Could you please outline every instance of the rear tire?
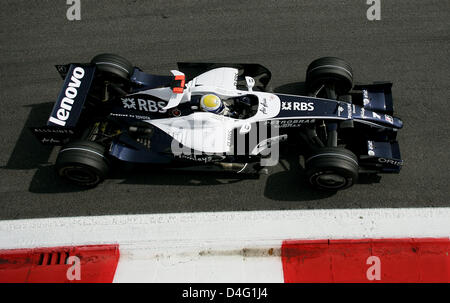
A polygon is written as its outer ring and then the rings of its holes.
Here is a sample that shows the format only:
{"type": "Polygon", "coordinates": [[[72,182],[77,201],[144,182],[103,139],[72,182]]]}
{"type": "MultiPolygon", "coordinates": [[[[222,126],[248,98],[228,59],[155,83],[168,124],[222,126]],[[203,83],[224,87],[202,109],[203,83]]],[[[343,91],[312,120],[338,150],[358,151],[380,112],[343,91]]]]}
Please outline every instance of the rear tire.
{"type": "Polygon", "coordinates": [[[353,88],[353,72],[350,64],[342,59],[334,57],[325,57],[314,60],[308,67],[306,75],[306,82],[309,92],[314,92],[323,85],[333,85],[336,92],[339,95],[348,93],[353,88]]]}
{"type": "Polygon", "coordinates": [[[125,58],[118,55],[112,54],[100,54],[91,59],[91,64],[95,64],[98,70],[107,75],[120,78],[124,80],[128,80],[133,72],[134,68],[132,64],[125,58]]]}
{"type": "Polygon", "coordinates": [[[97,69],[96,73],[96,77],[92,85],[92,89],[90,91],[90,104],[96,106],[105,102],[116,96],[120,97],[126,95],[131,85],[130,78],[134,70],[133,65],[126,59],[118,55],[112,54],[100,54],[91,59],[91,64],[95,64],[97,69]]]}
{"type": "Polygon", "coordinates": [[[356,155],[349,150],[337,147],[328,147],[326,148],[322,148],[312,154],[305,160],[307,173],[306,173],[309,183],[313,186],[319,189],[333,191],[341,190],[350,187],[358,181],[358,161],[356,155]]]}
{"type": "Polygon", "coordinates": [[[102,182],[108,174],[109,170],[109,161],[104,157],[105,148],[97,143],[90,141],[75,141],[62,147],[58,155],[55,166],[57,172],[59,176],[72,183],[80,186],[93,187],[102,182]]]}

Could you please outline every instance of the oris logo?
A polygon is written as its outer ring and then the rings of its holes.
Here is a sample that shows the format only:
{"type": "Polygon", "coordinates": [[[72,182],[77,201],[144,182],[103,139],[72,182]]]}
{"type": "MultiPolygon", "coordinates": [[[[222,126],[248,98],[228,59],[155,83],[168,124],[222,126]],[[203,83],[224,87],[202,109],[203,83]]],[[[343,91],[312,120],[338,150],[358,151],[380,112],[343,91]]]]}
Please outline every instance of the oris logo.
{"type": "Polygon", "coordinates": [[[48,121],[61,126],[65,126],[66,122],[70,115],[70,111],[72,110],[72,106],[76,97],[78,93],[78,88],[80,88],[81,83],[81,79],[84,77],[85,73],[84,69],[80,67],[76,67],[73,71],[69,84],[65,91],[65,97],[61,100],[60,107],[56,112],[56,117],[51,116],[48,121]]]}
{"type": "Polygon", "coordinates": [[[282,110],[286,110],[305,111],[313,111],[314,109],[314,103],[310,102],[309,103],[305,102],[282,102],[282,110]]]}
{"type": "Polygon", "coordinates": [[[378,162],[383,163],[399,166],[403,166],[403,161],[392,160],[392,159],[379,158],[378,161],[378,162]]]}

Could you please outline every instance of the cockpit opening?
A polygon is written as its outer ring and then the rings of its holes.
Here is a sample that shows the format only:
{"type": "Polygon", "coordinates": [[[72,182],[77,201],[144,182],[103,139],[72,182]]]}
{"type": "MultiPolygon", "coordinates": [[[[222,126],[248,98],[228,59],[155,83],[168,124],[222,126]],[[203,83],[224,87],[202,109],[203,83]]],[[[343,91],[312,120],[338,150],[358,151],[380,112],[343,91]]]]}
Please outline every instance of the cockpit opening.
{"type": "Polygon", "coordinates": [[[257,113],[259,102],[258,97],[255,95],[249,94],[241,96],[229,98],[225,99],[221,98],[214,94],[207,94],[202,96],[193,96],[191,102],[191,107],[198,110],[228,116],[232,118],[239,119],[245,119],[249,118],[253,116],[257,113]]]}

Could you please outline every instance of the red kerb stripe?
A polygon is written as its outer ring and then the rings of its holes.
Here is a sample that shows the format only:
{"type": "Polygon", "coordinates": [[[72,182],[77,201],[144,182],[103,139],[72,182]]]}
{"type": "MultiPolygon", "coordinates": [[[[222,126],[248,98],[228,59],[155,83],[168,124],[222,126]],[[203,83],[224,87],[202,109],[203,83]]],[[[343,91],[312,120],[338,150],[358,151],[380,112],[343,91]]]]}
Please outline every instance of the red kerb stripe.
{"type": "Polygon", "coordinates": [[[85,246],[60,247],[27,249],[0,250],[0,283],[23,283],[27,282],[36,283],[67,283],[71,282],[92,283],[112,283],[120,255],[118,245],[91,245],[85,246]],[[79,267],[74,260],[72,264],[67,264],[68,259],[72,256],[79,257],[75,260],[80,260],[79,267]],[[79,276],[80,280],[76,280],[79,276]]]}
{"type": "Polygon", "coordinates": [[[324,283],[341,282],[370,283],[375,282],[394,283],[401,282],[406,283],[439,282],[446,283],[450,282],[449,239],[413,238],[415,239],[372,239],[344,240],[284,241],[282,245],[282,259],[284,278],[285,282],[299,283],[303,282],[307,283],[311,282],[324,283]]]}

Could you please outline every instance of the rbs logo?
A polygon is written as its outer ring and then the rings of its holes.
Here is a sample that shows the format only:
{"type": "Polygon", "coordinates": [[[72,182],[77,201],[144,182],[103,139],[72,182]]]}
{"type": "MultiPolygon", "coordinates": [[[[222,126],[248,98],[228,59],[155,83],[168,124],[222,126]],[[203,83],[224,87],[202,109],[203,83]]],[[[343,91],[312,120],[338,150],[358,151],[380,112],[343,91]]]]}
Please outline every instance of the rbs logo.
{"type": "Polygon", "coordinates": [[[282,102],[282,110],[286,110],[305,111],[313,111],[314,109],[314,103],[310,102],[282,102]]]}

